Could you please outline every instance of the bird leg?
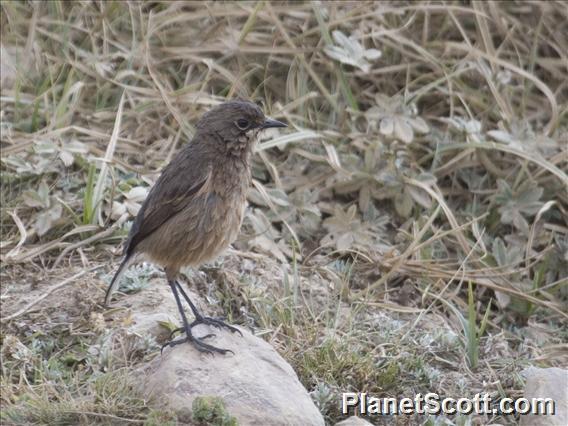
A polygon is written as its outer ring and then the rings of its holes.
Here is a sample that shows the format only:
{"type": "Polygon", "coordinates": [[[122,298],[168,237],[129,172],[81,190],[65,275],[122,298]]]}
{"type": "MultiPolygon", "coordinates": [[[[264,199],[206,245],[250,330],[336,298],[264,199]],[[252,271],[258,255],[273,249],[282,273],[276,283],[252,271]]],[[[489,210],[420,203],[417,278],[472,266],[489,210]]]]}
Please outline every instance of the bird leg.
{"type": "MultiPolygon", "coordinates": [[[[172,340],[162,346],[162,352],[165,346],[173,347],[186,342],[192,343],[199,351],[207,353],[213,353],[215,352],[225,354],[228,352],[234,353],[232,351],[215,347],[202,341],[203,339],[214,336],[209,334],[200,338],[193,336],[192,331],[193,326],[195,326],[197,320],[190,324],[187,319],[178,292],[178,287],[181,288],[177,282],[173,280],[168,280],[168,283],[174,295],[178,309],[182,318],[183,326],[186,336],[176,340],[172,340]]],[[[182,293],[184,297],[190,304],[192,311],[195,307],[189,300],[189,299],[182,289],[182,293]]]]}
{"type": "Polygon", "coordinates": [[[190,325],[190,327],[200,324],[204,324],[213,326],[219,329],[224,327],[234,333],[239,333],[242,337],[242,332],[237,328],[225,323],[222,319],[216,318],[206,317],[201,314],[197,309],[183,289],[179,282],[175,280],[175,284],[176,284],[183,297],[189,305],[194,315],[195,319],[190,325]]]}

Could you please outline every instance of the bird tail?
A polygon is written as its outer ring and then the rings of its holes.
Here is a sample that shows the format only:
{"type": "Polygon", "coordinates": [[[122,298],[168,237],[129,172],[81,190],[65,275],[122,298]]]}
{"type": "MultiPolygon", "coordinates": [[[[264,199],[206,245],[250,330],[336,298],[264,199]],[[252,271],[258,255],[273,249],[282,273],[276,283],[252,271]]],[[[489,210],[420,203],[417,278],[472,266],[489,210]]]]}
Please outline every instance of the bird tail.
{"type": "Polygon", "coordinates": [[[106,292],[104,302],[104,306],[107,307],[111,301],[111,297],[118,287],[121,279],[124,274],[132,262],[133,260],[132,256],[126,256],[120,265],[111,282],[106,292]]]}

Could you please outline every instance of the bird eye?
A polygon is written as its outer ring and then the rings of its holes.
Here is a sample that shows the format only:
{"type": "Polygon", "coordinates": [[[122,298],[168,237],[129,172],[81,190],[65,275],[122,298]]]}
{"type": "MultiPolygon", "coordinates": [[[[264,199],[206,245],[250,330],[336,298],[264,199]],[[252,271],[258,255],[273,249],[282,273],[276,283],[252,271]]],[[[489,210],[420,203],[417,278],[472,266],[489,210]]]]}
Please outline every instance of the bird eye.
{"type": "Polygon", "coordinates": [[[238,119],[236,122],[237,127],[242,130],[244,130],[248,128],[249,126],[249,121],[245,119],[238,119]]]}

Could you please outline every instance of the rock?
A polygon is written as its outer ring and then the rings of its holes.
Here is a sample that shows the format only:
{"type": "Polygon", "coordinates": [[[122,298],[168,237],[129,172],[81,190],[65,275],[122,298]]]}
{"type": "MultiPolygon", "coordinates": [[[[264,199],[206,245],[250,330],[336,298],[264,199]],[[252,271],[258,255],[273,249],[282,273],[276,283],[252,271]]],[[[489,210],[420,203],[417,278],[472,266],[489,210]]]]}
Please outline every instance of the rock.
{"type": "Polygon", "coordinates": [[[530,426],[538,424],[540,426],[547,426],[568,425],[568,370],[557,368],[541,368],[531,367],[523,371],[523,375],[527,378],[524,394],[524,398],[531,400],[533,398],[552,398],[555,402],[555,415],[550,415],[532,414],[522,415],[520,421],[520,426],[530,426]]]}
{"type": "Polygon", "coordinates": [[[372,423],[369,422],[364,419],[354,416],[352,416],[348,418],[335,424],[335,426],[372,426],[372,423]]]}
{"type": "MultiPolygon", "coordinates": [[[[132,324],[128,327],[128,332],[143,336],[149,335],[153,337],[158,341],[165,341],[169,336],[169,332],[166,327],[161,326],[159,322],[170,322],[177,325],[181,324],[180,318],[174,297],[169,287],[164,279],[153,279],[147,288],[137,293],[123,296],[114,304],[123,307],[130,311],[132,324]]],[[[199,300],[190,290],[185,287],[188,294],[194,300],[199,300]]]]}
{"type": "MultiPolygon", "coordinates": [[[[164,277],[150,280],[148,287],[137,293],[120,296],[113,302],[113,307],[122,307],[128,312],[130,316],[129,320],[130,324],[127,329],[129,333],[141,336],[151,336],[160,342],[165,342],[169,337],[170,331],[159,323],[171,323],[177,325],[181,325],[181,320],[174,297],[164,277]]],[[[201,309],[206,305],[199,296],[194,293],[191,288],[184,283],[184,289],[193,302],[201,309]]],[[[191,321],[191,311],[187,310],[188,317],[191,321]]]]}
{"type": "MultiPolygon", "coordinates": [[[[163,352],[137,372],[137,379],[147,396],[175,411],[181,424],[191,423],[194,415],[202,422],[206,419],[225,419],[220,423],[230,425],[233,418],[241,425],[324,425],[324,420],[289,364],[266,342],[242,328],[243,336],[201,325],[194,328],[195,335],[199,337],[213,332],[217,337],[207,339],[207,343],[218,347],[232,350],[235,354],[211,355],[202,353],[189,344],[183,344],[172,348],[166,347],[163,352]]],[[[168,329],[160,325],[161,321],[182,325],[173,295],[163,278],[152,279],[148,287],[138,293],[117,297],[114,306],[123,307],[129,323],[128,332],[142,336],[153,336],[159,342],[167,341],[168,329]]],[[[182,284],[191,299],[204,314],[214,316],[210,306],[198,295],[192,291],[193,286],[182,284]]],[[[192,316],[190,310],[185,309],[191,322],[192,316]]]]}
{"type": "Polygon", "coordinates": [[[153,337],[158,341],[163,341],[167,339],[170,333],[167,328],[161,325],[163,323],[179,324],[179,320],[172,315],[162,312],[144,314],[137,312],[132,314],[133,325],[128,328],[128,332],[141,336],[149,335],[153,337]]]}
{"type": "Polygon", "coordinates": [[[295,372],[274,349],[271,345],[242,328],[243,337],[225,330],[211,329],[207,326],[200,325],[194,328],[195,336],[202,336],[213,332],[216,336],[206,341],[217,347],[233,350],[234,354],[216,355],[201,353],[190,344],[182,344],[173,348],[167,347],[162,355],[153,360],[143,371],[146,377],[142,381],[145,392],[149,398],[159,399],[177,413],[180,421],[191,422],[191,412],[194,401],[198,396],[200,404],[209,397],[219,397],[212,400],[222,399],[228,416],[234,417],[240,425],[296,425],[301,426],[324,425],[323,417],[315,406],[305,388],[300,383],[295,372]]]}

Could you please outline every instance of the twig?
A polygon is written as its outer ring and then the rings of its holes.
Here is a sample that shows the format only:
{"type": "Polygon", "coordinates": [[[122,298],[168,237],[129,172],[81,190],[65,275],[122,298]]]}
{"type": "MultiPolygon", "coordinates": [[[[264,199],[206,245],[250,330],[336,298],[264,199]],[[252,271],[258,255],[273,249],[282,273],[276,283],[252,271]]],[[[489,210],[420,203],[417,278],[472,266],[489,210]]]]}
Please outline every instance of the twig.
{"type": "Polygon", "coordinates": [[[81,247],[85,245],[89,245],[97,241],[105,238],[112,235],[116,230],[120,221],[116,221],[114,225],[100,232],[77,243],[72,244],[63,249],[59,256],[57,258],[53,265],[52,270],[54,270],[58,265],[63,257],[69,252],[73,250],[81,247]]]}
{"type": "Polygon", "coordinates": [[[22,246],[25,242],[28,236],[28,234],[21,220],[18,216],[16,211],[12,212],[7,212],[13,219],[17,227],[20,234],[20,239],[16,246],[11,250],[7,253],[6,258],[8,259],[16,256],[19,252],[22,246]]]}

